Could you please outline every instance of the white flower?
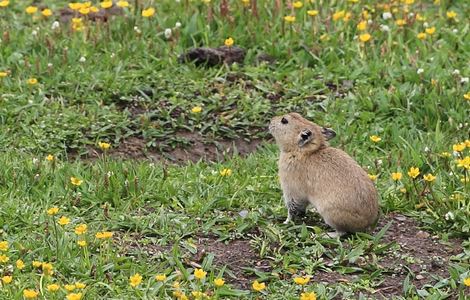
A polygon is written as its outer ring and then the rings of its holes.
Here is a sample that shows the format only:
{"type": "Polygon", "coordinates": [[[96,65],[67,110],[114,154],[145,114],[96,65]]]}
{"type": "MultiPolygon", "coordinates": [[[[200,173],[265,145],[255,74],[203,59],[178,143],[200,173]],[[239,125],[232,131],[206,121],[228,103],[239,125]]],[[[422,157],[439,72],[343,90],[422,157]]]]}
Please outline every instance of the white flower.
{"type": "Polygon", "coordinates": [[[411,18],[414,17],[414,13],[412,12],[411,12],[407,15],[411,18]]]}
{"type": "Polygon", "coordinates": [[[458,34],[458,29],[453,29],[452,32],[456,34],[457,32],[458,34]]]}
{"type": "Polygon", "coordinates": [[[79,62],[83,63],[86,62],[86,59],[83,55],[81,58],[80,56],[79,62]]]}
{"type": "Polygon", "coordinates": [[[430,148],[426,146],[424,149],[425,152],[429,152],[430,150],[430,148]]]}
{"type": "Polygon", "coordinates": [[[453,213],[449,211],[450,212],[446,213],[445,218],[447,220],[454,220],[455,217],[453,213]]]}
{"type": "Polygon", "coordinates": [[[373,22],[370,18],[367,22],[368,25],[371,25],[373,22]]]}
{"type": "Polygon", "coordinates": [[[33,36],[37,36],[38,34],[39,33],[35,30],[33,30],[32,33],[33,36]]]}
{"type": "Polygon", "coordinates": [[[51,29],[54,30],[58,29],[60,27],[60,23],[58,21],[54,21],[52,24],[51,29]]]}
{"type": "Polygon", "coordinates": [[[39,159],[37,158],[33,158],[32,161],[33,164],[37,164],[39,161],[39,159]]]}
{"type": "Polygon", "coordinates": [[[422,74],[424,71],[424,69],[420,68],[417,70],[417,74],[422,74]]]}
{"type": "Polygon", "coordinates": [[[461,79],[461,83],[468,83],[469,81],[469,77],[462,77],[461,79]]]}
{"type": "Polygon", "coordinates": [[[179,28],[183,25],[179,22],[176,22],[175,27],[177,28],[179,28]]]}
{"type": "Polygon", "coordinates": [[[461,72],[457,69],[455,69],[452,73],[452,75],[459,75],[460,73],[461,72]]]}
{"type": "Polygon", "coordinates": [[[423,25],[426,29],[429,25],[427,22],[424,22],[423,25]]]}
{"type": "Polygon", "coordinates": [[[380,26],[380,30],[384,32],[389,32],[390,30],[389,26],[381,24],[380,26]]]}
{"type": "Polygon", "coordinates": [[[164,32],[164,35],[166,39],[167,39],[171,38],[172,32],[170,28],[166,28],[164,32]]]}
{"type": "Polygon", "coordinates": [[[134,26],[134,31],[138,34],[142,33],[141,32],[141,30],[136,26],[134,26]]]}
{"type": "Polygon", "coordinates": [[[382,18],[385,20],[391,19],[393,17],[391,13],[389,12],[385,12],[382,14],[382,18]]]}
{"type": "Polygon", "coordinates": [[[113,53],[115,52],[111,53],[110,58],[114,58],[115,57],[115,53],[113,53]]]}
{"type": "Polygon", "coordinates": [[[379,166],[383,164],[383,162],[380,158],[378,161],[377,159],[377,165],[379,165],[379,166]]]}
{"type": "Polygon", "coordinates": [[[47,65],[49,68],[53,67],[53,64],[52,63],[48,63],[47,65]]]}

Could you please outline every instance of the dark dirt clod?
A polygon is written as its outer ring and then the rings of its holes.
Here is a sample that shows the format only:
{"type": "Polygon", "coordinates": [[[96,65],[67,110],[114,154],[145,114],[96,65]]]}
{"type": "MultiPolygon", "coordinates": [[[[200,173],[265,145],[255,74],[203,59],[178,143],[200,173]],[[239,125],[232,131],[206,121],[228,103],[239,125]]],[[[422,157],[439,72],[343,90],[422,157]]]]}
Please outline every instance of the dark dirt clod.
{"type": "Polygon", "coordinates": [[[219,65],[223,63],[229,64],[238,63],[240,64],[243,63],[245,56],[245,50],[239,47],[231,47],[221,46],[223,47],[213,48],[203,47],[190,49],[179,57],[179,62],[182,63],[193,62],[198,66],[202,65],[209,66],[209,67],[219,65]]]}

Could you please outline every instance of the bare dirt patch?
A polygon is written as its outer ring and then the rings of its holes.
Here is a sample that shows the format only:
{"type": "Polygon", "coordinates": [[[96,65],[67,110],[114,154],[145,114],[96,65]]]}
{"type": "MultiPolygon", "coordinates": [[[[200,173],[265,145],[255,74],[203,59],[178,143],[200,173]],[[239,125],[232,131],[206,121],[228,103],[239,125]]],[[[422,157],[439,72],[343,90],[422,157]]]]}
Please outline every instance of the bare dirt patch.
{"type": "MultiPolygon", "coordinates": [[[[154,161],[163,161],[171,163],[182,164],[189,161],[196,162],[200,160],[211,161],[223,161],[227,158],[237,155],[245,156],[255,151],[261,142],[260,138],[248,141],[242,138],[232,140],[224,139],[216,141],[208,142],[198,133],[184,132],[177,133],[178,137],[185,141],[186,146],[182,145],[179,147],[162,151],[146,147],[146,143],[144,139],[139,137],[130,137],[125,139],[118,145],[108,151],[108,155],[112,157],[124,159],[148,159],[154,161]]],[[[89,147],[87,157],[93,159],[99,157],[103,153],[98,149],[89,147]]]]}

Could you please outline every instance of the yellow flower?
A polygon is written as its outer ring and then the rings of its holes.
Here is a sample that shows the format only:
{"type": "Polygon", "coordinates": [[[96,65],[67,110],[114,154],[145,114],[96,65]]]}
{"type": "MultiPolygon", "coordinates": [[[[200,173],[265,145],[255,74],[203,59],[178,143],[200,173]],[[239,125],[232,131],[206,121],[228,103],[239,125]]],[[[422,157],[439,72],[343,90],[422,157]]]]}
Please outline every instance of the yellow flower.
{"type": "Polygon", "coordinates": [[[224,177],[227,176],[231,176],[232,174],[232,170],[227,168],[224,169],[220,171],[220,175],[224,177]]]}
{"type": "Polygon", "coordinates": [[[91,12],[95,13],[99,12],[99,8],[98,8],[95,6],[91,6],[90,9],[91,12]]]}
{"type": "Polygon", "coordinates": [[[287,16],[285,16],[284,19],[286,22],[291,23],[295,22],[296,18],[295,16],[289,15],[287,16]]]}
{"type": "Polygon", "coordinates": [[[426,17],[425,17],[418,13],[416,16],[416,20],[421,21],[426,21],[426,17]]]}
{"type": "Polygon", "coordinates": [[[79,11],[80,14],[86,15],[90,13],[90,8],[88,7],[82,7],[79,11]]]}
{"type": "Polygon", "coordinates": [[[338,20],[343,18],[345,15],[345,11],[343,10],[341,11],[335,12],[332,17],[333,19],[333,21],[338,21],[338,20]]]}
{"type": "Polygon", "coordinates": [[[77,241],[77,244],[81,247],[85,247],[87,244],[88,243],[84,240],[81,240],[77,241]]]}
{"type": "Polygon", "coordinates": [[[359,37],[360,41],[364,43],[368,42],[371,39],[371,35],[367,33],[363,33],[365,34],[361,34],[359,37]]]}
{"type": "Polygon", "coordinates": [[[66,298],[68,300],[80,300],[82,297],[82,293],[71,293],[67,295],[66,298]]]}
{"type": "Polygon", "coordinates": [[[80,282],[76,282],[75,285],[77,289],[84,289],[86,286],[86,284],[80,282]]]}
{"type": "Polygon", "coordinates": [[[0,7],[7,7],[8,6],[10,2],[7,0],[3,0],[5,1],[0,1],[0,7]]]}
{"type": "Polygon", "coordinates": [[[309,16],[315,16],[319,14],[319,11],[317,10],[308,10],[307,13],[309,16]]]}
{"type": "Polygon", "coordinates": [[[369,19],[370,17],[369,12],[367,10],[363,10],[365,11],[362,11],[362,17],[365,19],[369,19]]]}
{"type": "Polygon", "coordinates": [[[443,152],[439,154],[441,155],[440,156],[448,158],[449,157],[451,157],[451,154],[448,152],[443,152]]]}
{"type": "Polygon", "coordinates": [[[299,8],[303,7],[303,3],[301,1],[297,1],[293,3],[293,7],[295,8],[299,8]]]}
{"type": "Polygon", "coordinates": [[[79,224],[79,225],[75,227],[75,232],[77,235],[81,235],[86,233],[87,231],[87,225],[85,224],[79,224]]]}
{"type": "Polygon", "coordinates": [[[33,261],[32,263],[33,267],[38,268],[40,268],[42,266],[42,262],[37,261],[33,261]]]}
{"type": "Polygon", "coordinates": [[[25,266],[24,262],[20,259],[19,258],[16,262],[16,268],[20,270],[22,270],[25,266]]]}
{"type": "Polygon", "coordinates": [[[411,167],[408,172],[408,176],[409,176],[414,179],[420,174],[419,168],[411,167]]]}
{"type": "Polygon", "coordinates": [[[54,156],[50,154],[48,156],[47,154],[46,160],[49,161],[53,161],[54,160],[54,156]]]}
{"type": "Polygon", "coordinates": [[[34,6],[28,6],[25,11],[26,11],[27,14],[35,14],[38,10],[38,8],[34,6]]]}
{"type": "Polygon", "coordinates": [[[142,281],[142,276],[138,273],[135,274],[131,276],[130,277],[129,281],[131,286],[133,287],[137,287],[142,281]]]}
{"type": "Polygon", "coordinates": [[[4,78],[4,77],[8,76],[8,73],[6,72],[0,72],[0,78],[4,78]]]}
{"type": "Polygon", "coordinates": [[[57,207],[51,207],[53,208],[49,208],[47,211],[47,214],[52,216],[57,214],[59,212],[59,208],[57,207]]]}
{"type": "Polygon", "coordinates": [[[29,299],[33,299],[37,298],[37,297],[39,293],[36,291],[32,289],[25,289],[24,291],[23,289],[23,294],[24,298],[29,299]]]}
{"type": "Polygon", "coordinates": [[[84,28],[83,22],[81,18],[72,18],[72,30],[77,31],[82,31],[84,28]]]}
{"type": "Polygon", "coordinates": [[[460,152],[462,152],[466,147],[466,143],[464,142],[456,144],[453,145],[453,151],[460,152]]]}
{"type": "Polygon", "coordinates": [[[206,276],[207,272],[206,272],[202,269],[195,269],[194,272],[195,279],[196,278],[200,280],[204,279],[206,276]]]}
{"type": "Polygon", "coordinates": [[[221,278],[216,278],[214,281],[214,283],[216,287],[220,287],[224,285],[225,283],[225,281],[221,278]]]}
{"type": "Polygon", "coordinates": [[[145,17],[152,17],[155,13],[155,9],[151,7],[152,8],[144,9],[142,12],[142,16],[145,17]]]}
{"type": "Polygon", "coordinates": [[[229,47],[233,46],[234,42],[234,40],[230,37],[228,38],[224,41],[225,46],[229,47]]]}
{"type": "Polygon", "coordinates": [[[425,30],[427,34],[432,35],[436,32],[436,27],[428,27],[430,28],[426,28],[426,30],[425,30]]]}
{"type": "Polygon", "coordinates": [[[70,223],[70,219],[67,217],[63,216],[58,220],[58,224],[62,226],[64,226],[70,223]]]}
{"type": "Polygon", "coordinates": [[[456,160],[457,164],[457,167],[465,168],[466,169],[470,169],[470,156],[466,156],[464,159],[460,159],[456,160]]]}
{"type": "Polygon", "coordinates": [[[347,12],[343,18],[344,21],[346,22],[350,20],[352,15],[350,12],[347,12]]]}
{"type": "Polygon", "coordinates": [[[155,280],[158,281],[164,281],[166,279],[166,275],[164,274],[158,274],[155,276],[155,280]]]}
{"type": "Polygon", "coordinates": [[[361,31],[365,31],[367,27],[367,21],[362,21],[357,25],[357,29],[361,31]]]}
{"type": "Polygon", "coordinates": [[[47,286],[47,290],[50,292],[55,292],[59,290],[60,288],[61,287],[57,284],[50,284],[48,285],[47,286]]]}
{"type": "Polygon", "coordinates": [[[9,261],[9,257],[6,255],[0,255],[0,263],[7,263],[9,261]]]}
{"type": "Polygon", "coordinates": [[[369,137],[372,142],[376,143],[381,141],[381,138],[380,137],[376,135],[373,135],[369,137]]]}
{"type": "Polygon", "coordinates": [[[392,172],[391,176],[392,178],[392,180],[397,181],[401,180],[402,176],[402,173],[400,172],[392,172]]]}
{"type": "Polygon", "coordinates": [[[98,239],[107,239],[112,237],[113,236],[113,232],[109,232],[105,231],[103,232],[97,232],[95,236],[98,239]]]}
{"type": "Polygon", "coordinates": [[[67,284],[63,286],[65,287],[64,288],[69,292],[71,292],[75,290],[76,288],[77,287],[73,284],[67,284]]]}
{"type": "Polygon", "coordinates": [[[109,149],[111,145],[110,143],[103,142],[99,142],[98,144],[100,149],[105,151],[109,149]]]}
{"type": "Polygon", "coordinates": [[[447,11],[446,14],[447,18],[451,19],[455,19],[457,17],[457,13],[456,12],[451,10],[452,11],[447,11]]]}
{"type": "Polygon", "coordinates": [[[377,180],[378,175],[370,174],[368,174],[368,176],[372,181],[376,181],[376,178],[377,180]]]}
{"type": "Polygon", "coordinates": [[[54,271],[53,273],[53,265],[50,263],[42,263],[42,270],[45,275],[53,275],[54,271]]]}
{"type": "Polygon", "coordinates": [[[406,188],[400,188],[400,192],[402,193],[406,193],[407,192],[406,188]]]}
{"type": "Polygon", "coordinates": [[[265,289],[266,287],[265,283],[260,283],[256,280],[255,280],[252,285],[252,287],[255,291],[259,292],[265,289]]]}
{"type": "Polygon", "coordinates": [[[179,289],[180,287],[180,283],[177,281],[175,281],[172,285],[173,288],[175,289],[179,289]]]}
{"type": "Polygon", "coordinates": [[[194,298],[197,299],[202,299],[208,296],[207,295],[207,294],[200,291],[192,291],[191,293],[194,298]]]}
{"type": "Polygon", "coordinates": [[[300,298],[300,300],[315,300],[317,299],[316,296],[315,292],[311,292],[307,293],[301,293],[300,298]]]}
{"type": "Polygon", "coordinates": [[[77,3],[73,2],[75,3],[69,3],[68,5],[70,9],[78,11],[79,10],[84,7],[82,3],[77,3]]]}
{"type": "Polygon", "coordinates": [[[7,251],[9,247],[9,245],[8,241],[0,241],[0,251],[7,251]]]}
{"type": "Polygon", "coordinates": [[[465,286],[470,287],[470,277],[466,277],[463,281],[463,282],[465,286]]]}
{"type": "Polygon", "coordinates": [[[81,180],[75,177],[71,177],[70,180],[71,184],[75,186],[80,186],[82,184],[83,180],[81,180]]]}
{"type": "Polygon", "coordinates": [[[399,19],[395,21],[396,25],[401,26],[402,26],[406,25],[406,21],[403,19],[399,19]]]}
{"type": "Polygon", "coordinates": [[[422,33],[418,33],[417,36],[418,39],[423,40],[427,37],[427,34],[424,32],[420,32],[422,33]]]}
{"type": "Polygon", "coordinates": [[[433,176],[433,175],[429,173],[429,174],[423,176],[424,180],[429,182],[433,182],[436,178],[436,176],[433,176]]]}
{"type": "Polygon", "coordinates": [[[43,9],[41,12],[42,15],[46,17],[48,17],[52,15],[52,10],[48,9],[43,9]]]}
{"type": "Polygon", "coordinates": [[[303,277],[296,277],[294,278],[294,282],[299,285],[303,285],[307,284],[310,280],[310,276],[305,276],[303,277]]]}
{"type": "Polygon", "coordinates": [[[465,99],[470,101],[470,92],[467,93],[463,95],[464,99],[465,99]]]}
{"type": "Polygon", "coordinates": [[[12,282],[13,277],[11,276],[3,276],[1,279],[4,284],[8,284],[12,282]]]}
{"type": "Polygon", "coordinates": [[[27,81],[28,84],[31,85],[36,85],[38,82],[39,81],[35,78],[29,78],[27,81]]]}
{"type": "Polygon", "coordinates": [[[113,3],[112,1],[104,1],[100,3],[100,6],[105,9],[112,7],[113,3]]]}
{"type": "Polygon", "coordinates": [[[117,6],[122,8],[129,7],[129,2],[127,1],[118,1],[116,4],[117,6]]]}
{"type": "Polygon", "coordinates": [[[202,111],[202,107],[200,106],[196,106],[192,108],[191,111],[192,113],[197,114],[195,113],[200,113],[202,111]]]}
{"type": "Polygon", "coordinates": [[[405,2],[404,0],[405,4],[410,5],[414,3],[414,0],[405,0],[405,2]]]}

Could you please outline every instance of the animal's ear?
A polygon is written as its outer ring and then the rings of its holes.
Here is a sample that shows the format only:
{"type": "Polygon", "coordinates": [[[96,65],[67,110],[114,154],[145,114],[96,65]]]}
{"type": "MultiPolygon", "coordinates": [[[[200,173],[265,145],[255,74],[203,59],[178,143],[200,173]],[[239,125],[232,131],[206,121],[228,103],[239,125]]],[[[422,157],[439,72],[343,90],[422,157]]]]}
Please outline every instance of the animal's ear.
{"type": "Polygon", "coordinates": [[[313,139],[313,134],[309,129],[305,129],[300,132],[298,143],[299,147],[302,147],[308,143],[313,139]]]}
{"type": "Polygon", "coordinates": [[[322,130],[321,131],[323,135],[327,141],[335,137],[336,136],[336,132],[334,131],[330,128],[328,128],[322,127],[322,130]]]}

